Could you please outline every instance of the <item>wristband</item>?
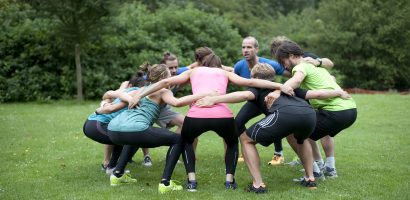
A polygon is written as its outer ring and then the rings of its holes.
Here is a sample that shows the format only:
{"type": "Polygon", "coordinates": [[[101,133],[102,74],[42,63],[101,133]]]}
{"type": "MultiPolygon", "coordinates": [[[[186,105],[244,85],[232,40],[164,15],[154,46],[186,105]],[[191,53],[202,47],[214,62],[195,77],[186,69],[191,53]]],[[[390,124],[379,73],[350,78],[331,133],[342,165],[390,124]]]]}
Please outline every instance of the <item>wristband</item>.
{"type": "Polygon", "coordinates": [[[322,66],[322,59],[321,58],[317,58],[316,59],[319,63],[320,64],[316,66],[318,67],[322,66]]]}

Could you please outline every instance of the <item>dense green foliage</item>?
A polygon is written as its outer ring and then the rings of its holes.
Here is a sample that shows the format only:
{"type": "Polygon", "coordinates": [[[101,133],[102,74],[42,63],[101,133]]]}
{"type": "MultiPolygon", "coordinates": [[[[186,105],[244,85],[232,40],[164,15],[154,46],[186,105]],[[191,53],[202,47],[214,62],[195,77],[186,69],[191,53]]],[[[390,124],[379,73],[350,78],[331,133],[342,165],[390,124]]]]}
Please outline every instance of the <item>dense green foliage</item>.
{"type": "Polygon", "coordinates": [[[407,50],[410,46],[410,6],[408,1],[403,0],[385,1],[373,0],[357,1],[316,0],[302,1],[269,1],[265,0],[245,1],[190,0],[146,1],[93,1],[89,0],[43,3],[33,0],[0,0],[0,102],[44,100],[73,98],[76,94],[76,68],[74,56],[74,46],[81,43],[81,58],[83,91],[85,99],[95,99],[100,97],[105,90],[118,88],[120,82],[128,79],[142,62],[158,63],[164,51],[170,51],[178,56],[181,66],[190,64],[193,60],[193,51],[199,46],[210,46],[222,57],[224,65],[233,65],[235,61],[241,58],[240,50],[241,38],[252,34],[260,41],[260,56],[269,57],[269,43],[273,36],[284,35],[297,42],[306,50],[331,59],[335,64],[333,72],[343,87],[359,87],[369,89],[410,89],[410,61],[407,50]]]}

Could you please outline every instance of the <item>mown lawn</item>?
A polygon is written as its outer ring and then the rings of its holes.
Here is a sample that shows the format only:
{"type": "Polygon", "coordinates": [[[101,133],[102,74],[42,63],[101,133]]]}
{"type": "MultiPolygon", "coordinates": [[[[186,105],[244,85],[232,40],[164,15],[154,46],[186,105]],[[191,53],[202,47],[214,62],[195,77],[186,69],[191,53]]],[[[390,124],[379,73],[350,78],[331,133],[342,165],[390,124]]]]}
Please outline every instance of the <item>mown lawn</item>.
{"type": "MultiPolygon", "coordinates": [[[[157,194],[157,187],[163,168],[167,147],[151,149],[154,165],[150,168],[143,167],[140,163],[143,154],[139,151],[134,158],[137,163],[128,166],[133,176],[139,180],[137,184],[120,187],[110,187],[109,177],[100,170],[103,150],[101,145],[85,137],[82,131],[83,124],[88,115],[96,108],[99,102],[88,102],[62,101],[50,103],[0,104],[0,199],[204,199],[250,199],[254,198],[281,199],[410,199],[410,119],[410,95],[386,94],[384,95],[354,95],[358,108],[358,118],[355,124],[336,137],[336,164],[340,178],[319,182],[318,190],[310,191],[293,183],[291,179],[302,176],[297,167],[284,166],[271,167],[266,164],[273,154],[273,146],[266,148],[258,146],[263,164],[262,170],[264,179],[270,193],[262,195],[248,194],[243,189],[251,180],[245,164],[238,164],[236,178],[240,188],[235,191],[224,191],[224,177],[223,146],[222,140],[212,133],[203,134],[200,138],[198,149],[197,173],[199,185],[198,192],[194,193],[183,191],[162,195],[157,194]]],[[[178,165],[172,178],[184,182],[185,172],[183,165],[178,165]]],[[[285,141],[285,160],[290,161],[295,155],[285,141]]],[[[234,104],[232,108],[236,114],[242,104],[234,104]]],[[[178,109],[185,114],[186,108],[178,109]]]]}

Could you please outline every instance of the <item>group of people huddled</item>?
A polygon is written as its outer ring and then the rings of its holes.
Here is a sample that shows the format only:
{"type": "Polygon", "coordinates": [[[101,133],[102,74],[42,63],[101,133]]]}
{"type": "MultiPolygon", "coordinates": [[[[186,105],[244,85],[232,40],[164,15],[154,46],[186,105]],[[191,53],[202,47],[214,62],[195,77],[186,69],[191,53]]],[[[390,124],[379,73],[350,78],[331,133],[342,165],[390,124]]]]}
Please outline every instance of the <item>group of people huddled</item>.
{"type": "Polygon", "coordinates": [[[151,65],[144,63],[130,80],[123,83],[118,90],[105,92],[100,107],[86,119],[83,130],[86,136],[105,145],[103,168],[110,176],[110,184],[114,186],[137,182],[125,168],[139,147],[144,149],[144,166],[152,165],[148,149],[163,146],[169,146],[162,177],[157,190],[162,194],[172,191],[183,190],[183,186],[170,179],[181,155],[187,174],[186,190],[194,192],[198,187],[195,171],[197,137],[210,130],[222,137],[225,143],[225,157],[226,177],[224,187],[231,191],[238,187],[235,177],[237,162],[245,162],[253,179],[251,184],[246,187],[246,191],[257,193],[267,192],[260,170],[260,158],[255,145],[260,144],[266,147],[273,143],[275,148],[272,160],[268,162],[271,166],[284,163],[282,139],[286,139],[299,158],[293,162],[303,165],[305,176],[293,180],[310,189],[317,189],[317,179],[334,178],[338,176],[336,171],[334,149],[334,136],[354,123],[357,115],[356,104],[349,94],[342,90],[326,69],[333,67],[332,61],[304,51],[294,42],[283,36],[273,38],[271,45],[271,54],[275,57],[276,61],[257,56],[259,45],[255,37],[246,37],[242,43],[242,52],[244,59],[238,61],[233,67],[224,66],[216,53],[210,47],[201,47],[195,50],[195,62],[187,67],[179,67],[177,56],[166,52],[160,63],[151,65]],[[192,86],[192,94],[178,98],[174,97],[174,92],[188,83],[192,86]],[[226,103],[246,102],[235,117],[226,103]],[[247,87],[247,90],[227,93],[228,83],[247,87]],[[186,116],[172,110],[171,106],[178,107],[190,105],[186,116]],[[248,121],[264,113],[263,118],[246,129],[245,125],[248,121]],[[275,75],[290,77],[284,84],[273,82],[275,75]],[[316,140],[320,140],[326,156],[326,160],[322,159],[316,140]],[[175,132],[168,130],[174,126],[178,126],[175,132]],[[239,140],[241,144],[241,153],[239,153],[239,140]],[[153,126],[155,122],[159,127],[153,126]]]}

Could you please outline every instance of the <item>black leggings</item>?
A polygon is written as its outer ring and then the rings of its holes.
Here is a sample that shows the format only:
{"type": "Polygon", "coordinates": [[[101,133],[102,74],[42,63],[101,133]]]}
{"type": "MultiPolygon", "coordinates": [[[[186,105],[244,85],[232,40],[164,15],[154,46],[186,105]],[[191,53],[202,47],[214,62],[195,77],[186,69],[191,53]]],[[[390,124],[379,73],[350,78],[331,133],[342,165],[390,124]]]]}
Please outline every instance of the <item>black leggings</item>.
{"type": "Polygon", "coordinates": [[[193,140],[203,133],[209,131],[215,131],[218,135],[224,139],[227,146],[225,157],[226,174],[230,174],[234,175],[236,169],[238,154],[238,135],[237,137],[235,122],[233,118],[197,118],[185,117],[181,132],[182,139],[185,147],[183,158],[187,173],[195,172],[195,155],[192,146],[193,140]]]}
{"type": "Polygon", "coordinates": [[[137,148],[152,148],[162,146],[170,146],[167,153],[166,162],[162,178],[170,181],[171,176],[182,150],[181,136],[163,128],[150,127],[144,131],[126,132],[122,132],[112,131],[108,130],[108,134],[113,142],[117,144],[125,145],[115,170],[115,172],[119,174],[123,174],[129,157],[132,152],[137,148]]]}
{"type": "MultiPolygon", "coordinates": [[[[246,129],[246,127],[245,126],[248,121],[255,117],[256,117],[263,113],[262,112],[256,105],[257,104],[247,101],[244,105],[240,110],[235,119],[235,122],[238,129],[238,134],[243,134],[246,129]]],[[[282,145],[282,141],[279,139],[280,140],[276,140],[272,143],[274,143],[275,152],[281,152],[283,149],[282,145]]]]}
{"type": "Polygon", "coordinates": [[[121,145],[117,145],[113,143],[107,134],[107,129],[108,123],[105,123],[94,120],[87,120],[84,125],[83,127],[83,131],[86,136],[91,139],[102,144],[113,145],[113,150],[110,161],[108,165],[109,168],[115,167],[119,158],[120,155],[123,148],[123,146],[121,145]]]}

